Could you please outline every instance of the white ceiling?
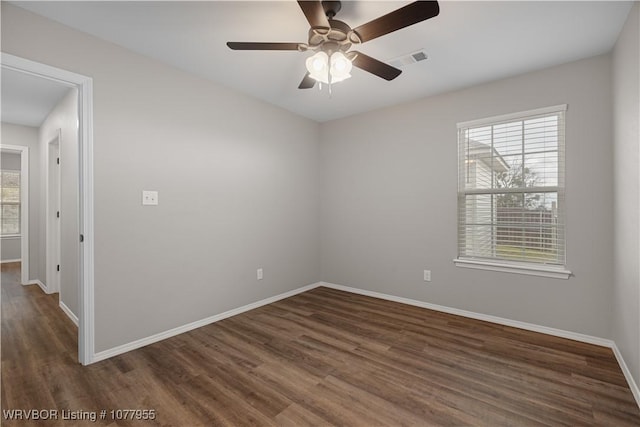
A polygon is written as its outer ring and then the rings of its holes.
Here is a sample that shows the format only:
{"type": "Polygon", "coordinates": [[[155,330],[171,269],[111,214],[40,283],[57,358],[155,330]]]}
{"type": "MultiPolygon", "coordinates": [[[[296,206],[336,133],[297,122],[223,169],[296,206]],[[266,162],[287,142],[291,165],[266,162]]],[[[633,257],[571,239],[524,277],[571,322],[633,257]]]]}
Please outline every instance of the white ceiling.
{"type": "MultiPolygon", "coordinates": [[[[296,1],[241,1],[233,2],[211,1],[207,2],[14,2],[19,6],[67,25],[269,102],[306,117],[319,121],[330,120],[431,95],[474,85],[605,53],[613,47],[631,7],[631,2],[559,1],[479,2],[441,1],[439,16],[364,44],[357,50],[384,61],[424,48],[430,59],[405,67],[398,79],[388,82],[356,68],[352,78],[334,86],[332,99],[325,91],[296,89],[305,72],[304,61],[311,53],[230,51],[224,44],[228,41],[272,41],[307,42],[308,24],[296,1]]],[[[345,1],[337,18],[355,27],[409,3],[405,1],[345,1]]]]}
{"type": "Polygon", "coordinates": [[[3,68],[1,74],[1,118],[2,122],[34,127],[39,127],[44,120],[70,89],[68,86],[39,77],[3,68]]]}

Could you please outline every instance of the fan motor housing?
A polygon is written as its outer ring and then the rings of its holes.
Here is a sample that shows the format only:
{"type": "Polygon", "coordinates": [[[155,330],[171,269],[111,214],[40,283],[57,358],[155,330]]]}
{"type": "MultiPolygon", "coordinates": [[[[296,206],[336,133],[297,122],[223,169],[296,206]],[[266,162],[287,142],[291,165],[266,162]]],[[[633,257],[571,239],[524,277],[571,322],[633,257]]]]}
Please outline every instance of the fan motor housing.
{"type": "Polygon", "coordinates": [[[351,44],[349,35],[352,31],[350,27],[344,22],[337,20],[330,20],[329,22],[331,26],[330,28],[322,27],[312,27],[309,31],[309,36],[308,43],[311,48],[316,48],[327,42],[332,42],[342,46],[351,44]]]}
{"type": "Polygon", "coordinates": [[[342,21],[333,19],[337,13],[341,10],[341,1],[322,1],[322,5],[325,15],[327,16],[330,27],[312,27],[309,31],[308,44],[310,49],[317,50],[322,50],[328,52],[334,52],[338,50],[345,52],[350,48],[353,43],[360,43],[360,37],[353,31],[349,25],[342,21]]]}

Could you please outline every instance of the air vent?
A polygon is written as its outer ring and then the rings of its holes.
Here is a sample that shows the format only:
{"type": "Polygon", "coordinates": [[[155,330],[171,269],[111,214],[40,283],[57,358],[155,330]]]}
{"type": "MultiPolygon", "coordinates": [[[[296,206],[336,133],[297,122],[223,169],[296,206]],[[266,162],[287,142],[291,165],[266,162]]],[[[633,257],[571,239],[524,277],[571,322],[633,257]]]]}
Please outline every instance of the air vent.
{"type": "Polygon", "coordinates": [[[402,68],[415,63],[429,59],[424,49],[423,49],[392,59],[387,63],[397,68],[402,68]]]}

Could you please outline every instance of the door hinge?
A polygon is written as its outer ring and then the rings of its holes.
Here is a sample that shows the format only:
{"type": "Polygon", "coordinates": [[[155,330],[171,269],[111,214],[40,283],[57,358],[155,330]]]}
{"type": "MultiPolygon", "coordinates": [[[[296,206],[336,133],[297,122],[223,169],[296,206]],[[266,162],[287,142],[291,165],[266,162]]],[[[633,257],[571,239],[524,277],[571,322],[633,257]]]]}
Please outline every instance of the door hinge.
{"type": "Polygon", "coordinates": [[[58,166],[60,163],[60,159],[58,156],[57,161],[58,166]]]}
{"type": "Polygon", "coordinates": [[[60,265],[57,265],[57,270],[59,273],[60,269],[60,265]]]}
{"type": "Polygon", "coordinates": [[[58,218],[60,218],[60,211],[57,211],[56,216],[58,218]]]}
{"type": "Polygon", "coordinates": [[[84,235],[82,234],[80,234],[80,241],[81,243],[84,242],[84,235]]]}

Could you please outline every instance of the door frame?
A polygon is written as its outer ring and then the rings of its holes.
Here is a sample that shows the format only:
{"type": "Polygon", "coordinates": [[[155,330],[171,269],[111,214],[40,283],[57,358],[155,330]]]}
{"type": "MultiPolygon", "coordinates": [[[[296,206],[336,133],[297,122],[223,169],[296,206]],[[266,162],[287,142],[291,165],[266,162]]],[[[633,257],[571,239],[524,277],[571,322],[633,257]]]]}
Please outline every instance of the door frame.
{"type": "Polygon", "coordinates": [[[21,284],[26,285],[31,284],[29,277],[29,147],[23,146],[4,144],[0,144],[0,151],[19,154],[21,163],[20,178],[20,223],[21,257],[21,284]]]}
{"type": "Polygon", "coordinates": [[[60,183],[60,169],[58,166],[53,172],[56,176],[52,183],[51,176],[52,159],[51,150],[54,145],[57,145],[57,159],[60,155],[61,138],[62,136],[61,129],[58,129],[57,136],[51,140],[46,144],[45,163],[45,183],[46,199],[45,214],[46,218],[45,222],[46,236],[46,283],[47,293],[53,293],[60,292],[60,274],[56,266],[60,264],[60,221],[58,217],[54,216],[54,211],[60,211],[61,188],[60,183]]]}
{"type": "Polygon", "coordinates": [[[79,225],[81,244],[80,243],[79,259],[78,332],[78,361],[84,365],[93,364],[95,352],[94,339],[95,328],[94,305],[94,233],[93,182],[93,82],[92,78],[65,70],[2,52],[1,57],[1,64],[2,68],[43,78],[60,83],[69,87],[75,87],[78,91],[78,103],[79,171],[79,225]]]}

